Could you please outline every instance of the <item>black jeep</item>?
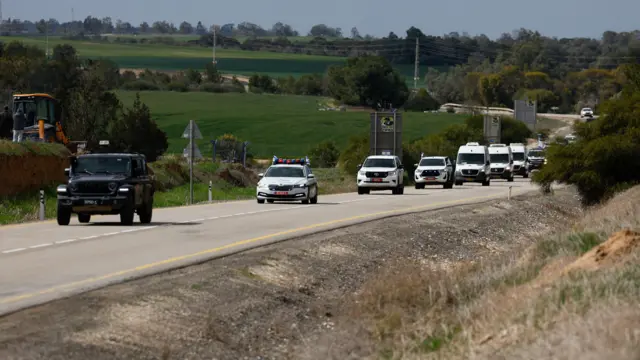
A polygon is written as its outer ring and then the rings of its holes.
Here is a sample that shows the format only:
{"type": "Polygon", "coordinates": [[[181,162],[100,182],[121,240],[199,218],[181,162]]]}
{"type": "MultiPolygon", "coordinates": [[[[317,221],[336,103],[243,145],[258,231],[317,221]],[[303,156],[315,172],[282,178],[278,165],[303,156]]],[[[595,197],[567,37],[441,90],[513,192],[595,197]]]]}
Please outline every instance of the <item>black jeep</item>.
{"type": "Polygon", "coordinates": [[[141,223],[150,223],[152,218],[153,200],[155,189],[153,179],[148,173],[145,156],[140,154],[100,153],[96,154],[87,154],[71,157],[71,167],[64,170],[69,179],[68,184],[57,186],[57,221],[59,225],[69,225],[72,212],[78,214],[78,222],[83,223],[89,223],[92,214],[109,215],[120,215],[121,223],[125,225],[133,224],[135,211],[137,212],[141,223]]]}

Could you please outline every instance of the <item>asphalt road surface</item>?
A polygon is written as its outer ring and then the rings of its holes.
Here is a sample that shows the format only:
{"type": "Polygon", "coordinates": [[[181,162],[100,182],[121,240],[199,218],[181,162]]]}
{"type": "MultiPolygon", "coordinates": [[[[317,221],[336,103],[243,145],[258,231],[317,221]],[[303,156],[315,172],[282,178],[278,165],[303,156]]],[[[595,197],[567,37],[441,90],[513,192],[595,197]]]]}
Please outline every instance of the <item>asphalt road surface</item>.
{"type": "Polygon", "coordinates": [[[495,179],[488,188],[475,183],[443,190],[440,186],[417,190],[406,186],[404,195],[391,195],[389,191],[373,192],[369,195],[345,194],[319,196],[318,204],[303,205],[295,203],[258,204],[253,200],[154,210],[153,223],[144,225],[120,226],[118,216],[104,216],[92,218],[92,224],[79,224],[74,216],[69,226],[58,226],[55,220],[29,224],[0,226],[0,315],[23,308],[127,279],[190,264],[269,243],[370,220],[401,214],[508,197],[510,185],[514,196],[536,189],[528,179],[517,178],[513,183],[495,179]]]}

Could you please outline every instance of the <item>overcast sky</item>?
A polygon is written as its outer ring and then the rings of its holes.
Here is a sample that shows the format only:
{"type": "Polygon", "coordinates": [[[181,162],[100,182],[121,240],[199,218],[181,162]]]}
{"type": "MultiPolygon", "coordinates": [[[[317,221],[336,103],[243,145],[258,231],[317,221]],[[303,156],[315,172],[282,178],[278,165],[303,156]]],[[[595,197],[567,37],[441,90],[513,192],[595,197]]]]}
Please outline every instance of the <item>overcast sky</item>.
{"type": "Polygon", "coordinates": [[[640,28],[640,0],[545,0],[527,1],[509,0],[397,0],[393,1],[375,0],[325,0],[321,1],[303,0],[234,0],[230,1],[180,0],[102,0],[2,0],[3,18],[12,17],[31,20],[53,17],[61,21],[71,21],[71,9],[74,8],[76,21],[89,15],[100,17],[110,16],[113,20],[120,19],[137,25],[142,21],[166,20],[178,24],[184,20],[194,23],[200,20],[207,26],[211,24],[238,23],[245,21],[256,23],[266,28],[279,21],[289,24],[305,35],[312,25],[320,23],[342,28],[345,35],[350,34],[351,27],[356,26],[362,34],[384,36],[391,30],[403,37],[407,28],[413,25],[430,35],[439,35],[455,31],[461,33],[466,31],[472,35],[484,33],[492,38],[521,27],[540,31],[543,35],[563,37],[587,36],[599,38],[604,30],[628,31],[640,28]]]}

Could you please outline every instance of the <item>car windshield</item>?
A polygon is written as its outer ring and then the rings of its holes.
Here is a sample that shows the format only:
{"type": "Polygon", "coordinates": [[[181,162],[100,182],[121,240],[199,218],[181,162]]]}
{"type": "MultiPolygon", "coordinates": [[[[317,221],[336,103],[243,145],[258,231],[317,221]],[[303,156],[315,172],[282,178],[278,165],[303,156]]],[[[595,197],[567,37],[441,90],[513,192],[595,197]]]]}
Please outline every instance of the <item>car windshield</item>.
{"type": "Polygon", "coordinates": [[[445,164],[444,159],[432,158],[428,158],[426,159],[422,159],[419,164],[419,166],[444,166],[445,164]]]}
{"type": "Polygon", "coordinates": [[[106,173],[107,174],[128,174],[130,171],[130,159],[127,157],[110,156],[102,157],[96,157],[93,156],[89,157],[78,157],[73,168],[73,172],[77,174],[83,173],[88,174],[106,173]]]}
{"type": "Polygon", "coordinates": [[[588,108],[584,108],[583,111],[592,111],[592,109],[588,108]]]}
{"type": "Polygon", "coordinates": [[[515,161],[524,161],[524,157],[525,157],[523,152],[515,152],[513,153],[512,153],[514,162],[515,161]]]}
{"type": "Polygon", "coordinates": [[[390,168],[394,168],[396,167],[394,159],[388,158],[369,158],[364,161],[363,167],[373,167],[390,168]]]}
{"type": "Polygon", "coordinates": [[[265,177],[296,177],[300,178],[304,177],[304,173],[302,167],[282,166],[278,166],[274,167],[270,167],[266,172],[265,177]]]}
{"type": "Polygon", "coordinates": [[[509,155],[507,154],[490,154],[490,161],[493,163],[509,163],[509,155]]]}
{"type": "Polygon", "coordinates": [[[544,157],[544,153],[541,151],[537,150],[533,150],[529,152],[528,156],[531,157],[544,157]]]}
{"type": "Polygon", "coordinates": [[[480,153],[459,153],[458,156],[457,160],[457,164],[476,164],[481,165],[485,163],[484,154],[480,153]]]}

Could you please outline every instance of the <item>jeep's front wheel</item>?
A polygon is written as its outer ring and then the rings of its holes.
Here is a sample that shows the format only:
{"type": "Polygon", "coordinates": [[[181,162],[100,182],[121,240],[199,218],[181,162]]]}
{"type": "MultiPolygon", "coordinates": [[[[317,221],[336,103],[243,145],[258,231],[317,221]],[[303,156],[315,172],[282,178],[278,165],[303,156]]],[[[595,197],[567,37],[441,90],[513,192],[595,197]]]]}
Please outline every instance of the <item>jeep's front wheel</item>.
{"type": "Polygon", "coordinates": [[[152,202],[145,203],[141,209],[138,212],[139,219],[141,223],[146,224],[150,223],[152,219],[153,207],[153,202],[151,201],[152,202]]]}
{"type": "Polygon", "coordinates": [[[123,207],[120,212],[120,218],[121,224],[126,225],[133,225],[135,210],[133,206],[132,200],[129,200],[123,207]]]}
{"type": "Polygon", "coordinates": [[[58,225],[64,226],[69,225],[71,217],[71,211],[69,208],[61,206],[59,203],[57,206],[57,221],[58,225]]]}

